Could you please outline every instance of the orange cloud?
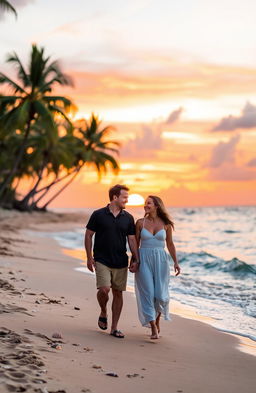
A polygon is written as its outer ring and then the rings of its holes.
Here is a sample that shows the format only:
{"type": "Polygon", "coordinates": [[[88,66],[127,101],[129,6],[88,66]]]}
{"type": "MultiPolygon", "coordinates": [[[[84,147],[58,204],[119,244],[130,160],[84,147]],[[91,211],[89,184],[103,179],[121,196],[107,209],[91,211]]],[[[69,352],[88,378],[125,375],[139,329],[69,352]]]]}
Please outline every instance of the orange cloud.
{"type": "Polygon", "coordinates": [[[244,205],[255,205],[256,195],[256,181],[246,182],[240,182],[216,182],[213,188],[208,189],[203,187],[203,183],[196,191],[189,190],[187,187],[183,186],[177,188],[173,187],[160,193],[164,201],[170,206],[224,206],[237,205],[235,206],[244,205]]]}
{"type": "Polygon", "coordinates": [[[220,96],[253,94],[255,93],[256,69],[252,69],[243,67],[210,65],[206,64],[196,65],[191,64],[183,65],[178,64],[169,68],[167,73],[162,71],[160,66],[159,75],[137,72],[119,71],[114,69],[105,71],[94,72],[92,71],[78,71],[70,69],[69,73],[74,77],[76,89],[70,91],[78,106],[86,107],[92,109],[96,106],[99,108],[121,107],[128,104],[157,102],[157,100],[169,99],[173,98],[178,99],[184,97],[188,98],[213,99],[220,96]]]}

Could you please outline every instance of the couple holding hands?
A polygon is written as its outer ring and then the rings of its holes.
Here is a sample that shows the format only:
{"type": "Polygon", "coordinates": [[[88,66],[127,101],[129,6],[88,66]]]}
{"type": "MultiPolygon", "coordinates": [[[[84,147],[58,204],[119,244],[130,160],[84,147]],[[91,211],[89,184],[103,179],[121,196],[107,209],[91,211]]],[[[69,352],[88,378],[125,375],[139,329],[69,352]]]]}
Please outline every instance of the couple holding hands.
{"type": "Polygon", "coordinates": [[[85,246],[87,257],[87,266],[90,271],[96,273],[97,299],[101,310],[98,321],[98,325],[103,331],[108,328],[107,310],[110,288],[113,294],[112,309],[112,320],[110,334],[117,338],[124,338],[124,334],[117,328],[123,304],[123,297],[122,293],[126,288],[128,269],[135,274],[135,289],[139,318],[142,325],[151,327],[151,339],[158,339],[160,330],[160,319],[161,315],[169,321],[169,292],[170,264],[171,256],[174,263],[174,270],[176,275],[180,274],[180,268],[177,260],[175,247],[172,238],[172,233],[174,225],[166,210],[162,200],[156,196],[148,196],[144,204],[145,216],[138,220],[135,225],[133,216],[125,210],[125,206],[128,201],[128,188],[123,185],[116,185],[109,190],[110,203],[105,207],[93,212],[86,226],[85,241],[85,246]],[[126,243],[127,239],[132,255],[129,267],[128,266],[128,257],[126,251],[126,243]],[[95,234],[94,245],[92,240],[95,234]],[[166,245],[168,252],[164,251],[166,245]]]}

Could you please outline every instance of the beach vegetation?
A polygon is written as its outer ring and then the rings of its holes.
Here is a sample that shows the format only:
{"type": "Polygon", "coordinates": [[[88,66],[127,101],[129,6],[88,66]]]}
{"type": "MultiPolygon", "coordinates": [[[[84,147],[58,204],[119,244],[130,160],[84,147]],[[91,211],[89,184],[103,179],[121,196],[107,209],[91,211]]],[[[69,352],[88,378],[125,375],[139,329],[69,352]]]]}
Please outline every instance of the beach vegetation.
{"type": "Polygon", "coordinates": [[[7,62],[16,67],[16,80],[12,79],[0,72],[0,84],[7,86],[12,94],[0,94],[0,206],[25,210],[45,210],[52,201],[71,184],[86,165],[94,165],[99,177],[104,174],[110,169],[117,173],[119,166],[115,156],[118,152],[118,142],[109,137],[113,130],[111,126],[102,127],[100,119],[94,114],[87,120],[71,121],[72,114],[77,109],[68,97],[52,95],[53,87],[57,85],[66,86],[74,86],[71,78],[63,73],[57,61],[51,61],[49,57],[45,56],[44,49],[32,44],[28,70],[23,65],[16,52],[8,56],[7,62]],[[24,181],[27,185],[29,180],[30,185],[24,194],[24,181]]]}

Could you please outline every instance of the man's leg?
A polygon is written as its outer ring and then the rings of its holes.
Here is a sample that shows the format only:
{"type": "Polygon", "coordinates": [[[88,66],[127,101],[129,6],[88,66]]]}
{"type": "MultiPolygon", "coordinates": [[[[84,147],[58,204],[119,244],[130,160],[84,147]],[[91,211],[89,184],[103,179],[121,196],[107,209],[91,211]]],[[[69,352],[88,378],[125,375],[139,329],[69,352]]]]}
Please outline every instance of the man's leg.
{"type": "Polygon", "coordinates": [[[112,308],[112,320],[111,333],[118,329],[117,328],[117,327],[120,316],[122,310],[123,304],[123,295],[122,291],[118,290],[112,288],[113,297],[112,308]]]}
{"type": "Polygon", "coordinates": [[[109,299],[109,295],[110,287],[102,287],[98,289],[97,295],[97,299],[101,309],[101,312],[99,318],[98,324],[101,329],[105,330],[107,327],[107,303],[109,299]]]}
{"type": "Polygon", "coordinates": [[[109,293],[111,285],[111,273],[110,269],[106,266],[98,262],[96,262],[96,270],[95,268],[96,276],[96,283],[98,291],[97,294],[97,299],[101,309],[101,312],[98,321],[98,325],[102,330],[106,330],[108,326],[107,319],[107,303],[109,299],[109,293]]]}
{"type": "Polygon", "coordinates": [[[112,308],[112,317],[111,334],[115,336],[115,337],[122,338],[124,337],[123,333],[119,331],[117,327],[123,305],[123,291],[127,290],[126,289],[126,286],[128,270],[127,268],[123,268],[119,269],[112,269],[112,282],[111,280],[113,297],[112,308]]]}

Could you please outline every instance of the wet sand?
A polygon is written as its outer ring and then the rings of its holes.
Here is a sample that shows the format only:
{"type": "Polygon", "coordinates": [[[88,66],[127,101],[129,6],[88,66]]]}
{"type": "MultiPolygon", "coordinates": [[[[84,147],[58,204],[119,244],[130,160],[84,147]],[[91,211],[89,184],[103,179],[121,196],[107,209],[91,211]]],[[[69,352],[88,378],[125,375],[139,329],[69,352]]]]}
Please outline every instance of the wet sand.
{"type": "Polygon", "coordinates": [[[85,225],[86,217],[74,214],[34,214],[0,211],[0,388],[0,392],[59,392],[75,393],[79,392],[110,393],[152,392],[167,393],[183,392],[192,393],[223,393],[251,393],[255,391],[255,375],[256,357],[243,353],[237,349],[239,341],[236,337],[219,331],[204,323],[174,315],[171,322],[163,321],[160,340],[150,341],[148,329],[142,328],[138,322],[134,294],[126,292],[124,296],[124,307],[120,322],[120,328],[126,335],[125,339],[118,339],[109,335],[109,331],[102,331],[97,327],[98,311],[94,277],[73,270],[80,264],[77,259],[63,252],[54,240],[37,236],[37,231],[62,231],[85,225]]]}

